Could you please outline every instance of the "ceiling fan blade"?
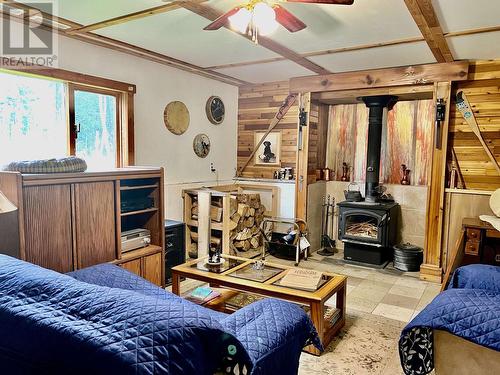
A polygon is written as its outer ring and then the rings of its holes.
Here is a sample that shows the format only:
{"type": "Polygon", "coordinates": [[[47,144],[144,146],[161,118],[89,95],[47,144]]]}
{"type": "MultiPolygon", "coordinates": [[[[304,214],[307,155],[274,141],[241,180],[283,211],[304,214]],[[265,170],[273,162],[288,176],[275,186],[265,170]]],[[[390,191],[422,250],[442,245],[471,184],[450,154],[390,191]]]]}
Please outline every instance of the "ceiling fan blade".
{"type": "Polygon", "coordinates": [[[227,24],[228,20],[228,18],[235,14],[240,8],[241,7],[236,7],[225,13],[216,19],[211,23],[204,28],[203,30],[215,30],[219,29],[227,24]]]}
{"type": "Polygon", "coordinates": [[[329,4],[336,5],[352,5],[354,2],[354,0],[286,0],[286,2],[306,3],[329,4]]]}
{"type": "Polygon", "coordinates": [[[287,10],[279,5],[275,5],[273,8],[275,12],[276,16],[276,21],[279,23],[289,31],[292,32],[296,32],[306,28],[306,25],[299,19],[287,10]]]}

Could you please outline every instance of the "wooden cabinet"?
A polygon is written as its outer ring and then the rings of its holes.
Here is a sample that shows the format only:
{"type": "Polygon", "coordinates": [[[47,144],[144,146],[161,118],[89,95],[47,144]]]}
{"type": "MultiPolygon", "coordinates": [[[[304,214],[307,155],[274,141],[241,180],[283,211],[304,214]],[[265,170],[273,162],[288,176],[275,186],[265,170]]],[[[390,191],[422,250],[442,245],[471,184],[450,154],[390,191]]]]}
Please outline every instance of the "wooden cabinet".
{"type": "Polygon", "coordinates": [[[161,253],[156,253],[151,255],[147,255],[140,258],[127,261],[118,264],[122,267],[136,274],[157,285],[163,285],[163,271],[162,262],[163,258],[161,253]]]}
{"type": "Polygon", "coordinates": [[[77,268],[83,268],[92,265],[117,260],[116,230],[115,188],[113,181],[105,181],[105,182],[81,183],[74,185],[75,214],[76,252],[77,256],[77,268]]]}
{"type": "Polygon", "coordinates": [[[23,207],[30,207],[24,211],[24,235],[25,258],[35,264],[64,273],[73,270],[73,255],[72,250],[73,246],[72,225],[71,187],[68,183],[59,185],[39,186],[30,186],[25,188],[23,194],[23,207]]]}
{"type": "Polygon", "coordinates": [[[5,253],[44,267],[63,273],[101,263],[112,262],[144,277],[158,285],[164,285],[164,259],[163,168],[125,168],[111,171],[98,172],[44,174],[22,174],[15,172],[0,172],[0,189],[18,208],[15,220],[2,221],[0,228],[0,253],[5,253]],[[140,228],[148,229],[151,234],[151,244],[145,248],[137,249],[121,254],[121,231],[140,228]],[[130,208],[136,197],[143,197],[141,204],[148,204],[146,208],[130,208]],[[4,236],[17,237],[17,241],[1,241],[4,236]]]}

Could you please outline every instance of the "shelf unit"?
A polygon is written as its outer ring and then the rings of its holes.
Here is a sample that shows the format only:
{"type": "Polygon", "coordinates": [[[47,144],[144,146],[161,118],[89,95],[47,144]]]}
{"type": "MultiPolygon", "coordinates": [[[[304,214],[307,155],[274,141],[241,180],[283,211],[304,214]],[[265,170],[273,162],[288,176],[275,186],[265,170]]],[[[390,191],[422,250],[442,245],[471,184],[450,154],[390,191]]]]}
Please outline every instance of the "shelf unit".
{"type": "MultiPolygon", "coordinates": [[[[192,232],[197,232],[200,225],[200,213],[202,209],[198,205],[198,220],[192,219],[192,208],[195,201],[198,201],[198,193],[201,191],[210,194],[210,204],[219,206],[222,210],[222,218],[221,222],[218,222],[209,218],[210,221],[211,237],[219,238],[222,243],[222,253],[226,254],[230,253],[229,243],[230,233],[230,206],[232,197],[231,194],[210,189],[183,190],[184,210],[184,221],[186,224],[185,236],[186,258],[189,258],[190,248],[194,242],[191,235],[192,232]]],[[[207,223],[201,223],[202,226],[207,223]]],[[[207,208],[208,213],[210,208],[207,208]]]]}
{"type": "Polygon", "coordinates": [[[7,242],[0,235],[0,251],[38,265],[63,273],[106,262],[117,264],[138,274],[158,285],[165,285],[164,272],[165,262],[164,255],[163,168],[131,167],[96,172],[45,174],[23,174],[15,172],[0,172],[0,189],[19,209],[14,213],[15,217],[4,229],[16,239],[16,247],[7,242]],[[151,232],[151,244],[146,247],[122,253],[121,244],[121,235],[123,231],[145,227],[151,232]],[[122,212],[121,203],[139,197],[152,204],[137,208],[127,212],[122,212]]]}

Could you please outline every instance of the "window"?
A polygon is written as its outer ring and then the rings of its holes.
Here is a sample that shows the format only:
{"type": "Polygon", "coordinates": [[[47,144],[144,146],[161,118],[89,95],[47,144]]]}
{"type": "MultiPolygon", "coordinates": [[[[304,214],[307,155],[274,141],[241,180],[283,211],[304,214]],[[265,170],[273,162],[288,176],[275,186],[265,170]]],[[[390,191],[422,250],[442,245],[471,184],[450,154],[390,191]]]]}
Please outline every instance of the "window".
{"type": "MultiPolygon", "coordinates": [[[[0,71],[0,166],[15,160],[31,160],[76,155],[86,160],[90,169],[107,169],[132,164],[129,154],[133,155],[133,144],[129,145],[123,134],[128,135],[133,141],[133,133],[127,128],[132,126],[133,116],[131,112],[132,98],[129,92],[136,87],[110,81],[110,85],[123,85],[128,92],[106,88],[97,87],[94,83],[88,85],[50,78],[23,75],[8,71],[0,71]]],[[[106,83],[106,79],[94,78],[99,83],[106,83]]],[[[63,71],[66,77],[71,73],[63,71]]]]}
{"type": "Polygon", "coordinates": [[[70,106],[73,110],[70,114],[70,122],[73,126],[71,148],[76,156],[81,157],[86,160],[90,169],[111,168],[120,165],[119,140],[118,134],[119,114],[118,106],[119,102],[118,97],[116,94],[102,90],[89,89],[76,86],[70,86],[70,106]]]}
{"type": "Polygon", "coordinates": [[[27,160],[47,158],[67,155],[69,151],[68,144],[67,110],[66,99],[66,85],[62,82],[53,80],[41,79],[0,72],[0,165],[4,165],[13,160],[27,160]]]}

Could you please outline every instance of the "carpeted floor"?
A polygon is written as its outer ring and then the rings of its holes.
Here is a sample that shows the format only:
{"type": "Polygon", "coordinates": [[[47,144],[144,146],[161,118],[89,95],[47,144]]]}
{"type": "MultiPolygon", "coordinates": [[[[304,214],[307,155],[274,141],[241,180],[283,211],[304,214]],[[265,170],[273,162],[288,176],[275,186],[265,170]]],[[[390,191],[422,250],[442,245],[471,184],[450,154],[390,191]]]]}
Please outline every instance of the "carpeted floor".
{"type": "Polygon", "coordinates": [[[352,375],[377,374],[391,375],[402,374],[399,363],[399,357],[397,351],[397,341],[399,334],[405,323],[363,312],[349,311],[346,317],[346,324],[339,335],[332,341],[324,353],[319,357],[304,353],[301,357],[299,375],[352,375]]]}

